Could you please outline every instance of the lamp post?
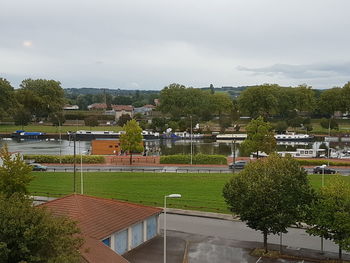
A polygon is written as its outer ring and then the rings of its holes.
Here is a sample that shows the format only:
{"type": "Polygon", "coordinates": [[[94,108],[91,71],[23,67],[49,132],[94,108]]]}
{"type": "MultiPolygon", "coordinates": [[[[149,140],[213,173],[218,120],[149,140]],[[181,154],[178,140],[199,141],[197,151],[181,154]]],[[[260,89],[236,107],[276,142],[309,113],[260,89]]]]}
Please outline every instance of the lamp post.
{"type": "Polygon", "coordinates": [[[83,161],[83,157],[82,159],[83,154],[85,154],[88,152],[86,151],[82,151],[80,154],[81,160],[81,164],[80,162],[81,168],[80,166],[81,176],[80,180],[81,184],[81,194],[83,194],[83,189],[84,191],[83,186],[83,165],[82,167],[83,161]]]}
{"type": "Polygon", "coordinates": [[[164,233],[164,245],[163,249],[164,247],[163,256],[164,258],[163,263],[166,263],[166,199],[169,198],[180,198],[182,197],[181,194],[172,194],[164,196],[164,231],[163,229],[164,233]]]}
{"type": "Polygon", "coordinates": [[[190,140],[191,152],[190,150],[191,154],[190,163],[192,166],[193,162],[193,149],[192,134],[192,114],[190,117],[190,122],[191,120],[190,125],[191,125],[190,130],[190,140]]]}
{"type": "MultiPolygon", "coordinates": [[[[325,169],[326,165],[325,164],[321,166],[322,168],[322,187],[324,187],[324,177],[325,169]]],[[[323,237],[321,237],[321,252],[323,255],[324,251],[323,237]]]]}

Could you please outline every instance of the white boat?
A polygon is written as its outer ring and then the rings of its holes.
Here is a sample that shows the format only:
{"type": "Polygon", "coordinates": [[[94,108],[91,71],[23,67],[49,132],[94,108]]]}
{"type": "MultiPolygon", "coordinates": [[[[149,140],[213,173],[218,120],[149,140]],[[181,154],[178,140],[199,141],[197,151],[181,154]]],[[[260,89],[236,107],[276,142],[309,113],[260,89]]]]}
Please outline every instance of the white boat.
{"type": "Polygon", "coordinates": [[[288,133],[284,134],[278,134],[274,136],[276,140],[281,141],[309,141],[313,139],[314,137],[314,136],[306,134],[299,134],[291,133],[288,133]]]}
{"type": "Polygon", "coordinates": [[[245,140],[247,138],[247,134],[218,134],[216,137],[217,140],[245,140]]]}
{"type": "MultiPolygon", "coordinates": [[[[101,138],[112,139],[116,139],[120,137],[120,135],[125,133],[125,131],[113,132],[115,131],[93,131],[79,130],[75,132],[77,139],[92,139],[101,138]]],[[[144,139],[154,139],[159,138],[159,133],[156,133],[148,131],[142,131],[142,136],[143,134],[144,139]]],[[[73,132],[68,132],[69,135],[73,135],[75,133],[73,132]]]]}
{"type": "Polygon", "coordinates": [[[293,157],[298,158],[314,158],[318,157],[323,154],[327,150],[323,149],[317,149],[319,150],[310,149],[296,149],[296,151],[285,151],[277,152],[280,156],[284,157],[289,154],[290,155],[293,157]]]}

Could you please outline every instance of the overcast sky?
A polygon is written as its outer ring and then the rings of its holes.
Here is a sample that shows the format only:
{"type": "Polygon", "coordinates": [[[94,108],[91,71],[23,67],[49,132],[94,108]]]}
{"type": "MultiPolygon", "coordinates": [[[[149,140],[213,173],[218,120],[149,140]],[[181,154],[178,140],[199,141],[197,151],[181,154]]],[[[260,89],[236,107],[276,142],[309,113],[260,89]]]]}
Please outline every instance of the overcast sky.
{"type": "Polygon", "coordinates": [[[334,86],[343,86],[350,78],[350,0],[344,0],[147,0],[1,0],[0,5],[0,77],[7,78],[16,88],[24,78],[43,78],[59,80],[64,88],[79,87],[98,87],[130,89],[161,89],[168,84],[176,82],[187,86],[200,87],[208,86],[212,82],[216,87],[249,85],[269,83],[292,86],[305,83],[316,88],[330,88],[334,86]]]}

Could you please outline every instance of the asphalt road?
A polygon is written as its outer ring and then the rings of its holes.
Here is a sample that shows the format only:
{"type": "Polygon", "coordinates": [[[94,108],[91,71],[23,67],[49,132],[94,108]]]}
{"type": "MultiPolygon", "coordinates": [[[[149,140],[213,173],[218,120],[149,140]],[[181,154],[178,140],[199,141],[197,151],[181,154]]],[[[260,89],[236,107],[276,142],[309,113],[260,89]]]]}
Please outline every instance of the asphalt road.
{"type": "MultiPolygon", "coordinates": [[[[83,167],[83,172],[99,172],[97,171],[105,172],[169,172],[188,173],[186,172],[193,173],[232,173],[233,171],[227,167],[210,167],[188,166],[164,166],[166,167],[158,166],[87,166],[83,167]]],[[[48,171],[67,172],[73,172],[73,166],[68,166],[50,165],[46,167],[48,167],[48,171]]],[[[337,172],[345,176],[350,175],[350,168],[334,168],[337,172]]],[[[313,168],[305,168],[308,173],[312,173],[313,168]]],[[[80,165],[77,165],[76,171],[80,171],[80,165]]],[[[236,172],[239,172],[241,170],[236,169],[236,172]]]]}
{"type": "MultiPolygon", "coordinates": [[[[205,236],[210,236],[240,241],[263,242],[262,234],[247,227],[245,223],[238,221],[232,221],[198,217],[178,215],[171,214],[167,214],[167,230],[181,231],[181,232],[197,234],[205,236]]],[[[287,233],[282,235],[282,243],[291,249],[297,250],[301,248],[304,248],[316,250],[320,250],[321,246],[321,240],[319,237],[309,236],[304,229],[289,228],[287,233]]],[[[328,240],[324,240],[324,251],[333,252],[338,253],[338,246],[328,240]]],[[[280,240],[279,235],[269,235],[268,240],[269,244],[279,244],[280,240]]],[[[163,219],[162,216],[160,225],[163,229],[163,219]]]]}

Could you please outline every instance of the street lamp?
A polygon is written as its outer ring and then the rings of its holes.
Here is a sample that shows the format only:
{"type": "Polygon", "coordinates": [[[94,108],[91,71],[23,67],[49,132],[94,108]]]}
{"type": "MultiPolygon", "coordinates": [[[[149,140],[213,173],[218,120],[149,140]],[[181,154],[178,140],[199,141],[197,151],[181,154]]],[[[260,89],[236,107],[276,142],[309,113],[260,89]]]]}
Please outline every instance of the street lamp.
{"type": "MultiPolygon", "coordinates": [[[[322,187],[324,187],[324,177],[326,165],[325,164],[321,166],[322,168],[322,187]]],[[[321,237],[321,252],[323,255],[324,251],[323,237],[321,237]]]]}
{"type": "Polygon", "coordinates": [[[83,194],[83,166],[82,168],[83,161],[83,157],[82,159],[83,154],[86,154],[87,152],[88,151],[84,151],[80,153],[81,161],[80,165],[81,164],[80,170],[81,172],[81,181],[80,179],[81,183],[81,194],[83,194]]]}
{"type": "Polygon", "coordinates": [[[190,133],[190,138],[191,152],[190,164],[192,165],[193,163],[193,149],[192,134],[192,114],[190,117],[191,122],[190,133]]]}
{"type": "Polygon", "coordinates": [[[164,231],[163,229],[164,233],[164,249],[163,254],[164,258],[163,263],[166,263],[166,199],[169,198],[180,198],[182,197],[181,194],[172,194],[164,196],[164,231]]]}

